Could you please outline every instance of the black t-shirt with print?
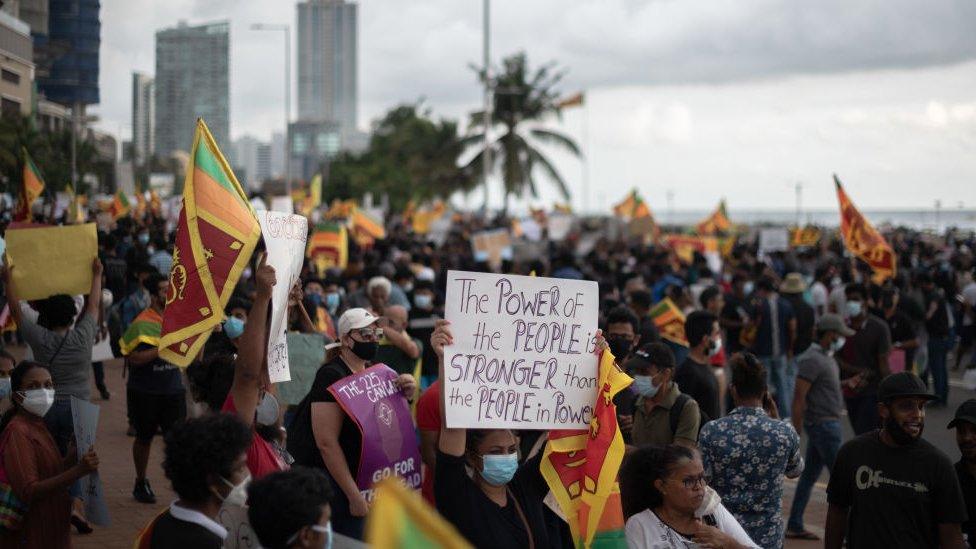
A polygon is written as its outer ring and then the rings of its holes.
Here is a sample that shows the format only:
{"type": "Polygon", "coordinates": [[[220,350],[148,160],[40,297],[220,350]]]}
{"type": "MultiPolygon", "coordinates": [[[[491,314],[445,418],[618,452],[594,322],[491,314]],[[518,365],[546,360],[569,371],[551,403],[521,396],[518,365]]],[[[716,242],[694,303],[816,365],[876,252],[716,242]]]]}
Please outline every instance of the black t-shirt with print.
{"type": "Polygon", "coordinates": [[[965,504],[955,470],[948,457],[923,439],[911,446],[895,448],[884,445],[877,430],[856,437],[841,446],[831,473],[827,492],[829,504],[849,508],[847,531],[848,547],[938,548],[938,524],[964,522],[966,518],[965,504]]]}

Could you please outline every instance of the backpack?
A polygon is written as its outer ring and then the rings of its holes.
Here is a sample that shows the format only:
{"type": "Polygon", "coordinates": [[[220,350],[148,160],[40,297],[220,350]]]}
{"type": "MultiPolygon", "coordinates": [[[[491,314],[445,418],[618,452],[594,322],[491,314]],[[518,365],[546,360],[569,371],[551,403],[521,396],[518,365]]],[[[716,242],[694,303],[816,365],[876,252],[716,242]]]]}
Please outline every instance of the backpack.
{"type": "MultiPolygon", "coordinates": [[[[670,431],[673,437],[676,432],[681,415],[685,406],[692,398],[688,395],[680,392],[669,412],[669,421],[670,431]]],[[[701,427],[709,420],[706,413],[699,408],[699,416],[698,433],[700,434],[701,427]]]]}

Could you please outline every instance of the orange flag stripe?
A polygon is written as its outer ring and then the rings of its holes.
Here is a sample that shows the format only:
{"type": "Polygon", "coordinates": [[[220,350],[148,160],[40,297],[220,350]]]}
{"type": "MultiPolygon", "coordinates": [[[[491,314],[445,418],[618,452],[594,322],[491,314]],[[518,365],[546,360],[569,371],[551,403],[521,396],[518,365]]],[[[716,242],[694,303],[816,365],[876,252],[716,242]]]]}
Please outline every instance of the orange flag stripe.
{"type": "Polygon", "coordinates": [[[221,212],[220,219],[229,225],[242,235],[248,235],[252,230],[255,224],[254,216],[251,212],[240,206],[239,202],[233,197],[220,185],[204,171],[197,167],[194,171],[195,198],[197,207],[211,213],[216,212],[221,212]]]}

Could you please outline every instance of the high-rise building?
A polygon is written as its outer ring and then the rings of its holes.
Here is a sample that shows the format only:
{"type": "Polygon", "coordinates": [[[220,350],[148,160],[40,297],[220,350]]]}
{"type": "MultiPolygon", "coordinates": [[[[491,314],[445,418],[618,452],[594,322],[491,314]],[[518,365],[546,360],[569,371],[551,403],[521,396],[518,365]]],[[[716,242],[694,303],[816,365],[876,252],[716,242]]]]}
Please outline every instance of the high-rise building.
{"type": "Polygon", "coordinates": [[[38,91],[51,101],[68,106],[98,104],[99,96],[100,0],[50,0],[46,2],[33,0],[21,0],[20,10],[28,15],[24,17],[31,26],[35,50],[36,75],[38,91]],[[47,16],[46,30],[41,20],[46,10],[47,16]]]}
{"type": "Polygon", "coordinates": [[[357,4],[340,0],[308,0],[297,3],[298,93],[298,120],[310,122],[337,122],[343,135],[349,135],[356,131],[357,119],[357,4]]]}
{"type": "MultiPolygon", "coordinates": [[[[255,170],[253,180],[255,182],[262,183],[271,178],[271,168],[272,146],[268,143],[259,143],[256,149],[255,164],[255,170]]],[[[256,189],[261,187],[256,185],[251,187],[256,189]]]]}
{"type": "Polygon", "coordinates": [[[145,165],[154,153],[155,95],[154,78],[135,71],[132,75],[132,159],[135,165],[140,166],[145,165]]]}
{"type": "Polygon", "coordinates": [[[32,61],[32,42],[29,26],[6,11],[0,11],[0,115],[6,116],[10,115],[19,116],[30,114],[32,105],[32,87],[34,72],[34,65],[32,61]]]}
{"type": "Polygon", "coordinates": [[[175,151],[188,151],[191,147],[196,118],[203,117],[220,147],[229,147],[229,22],[222,21],[191,27],[181,21],[177,27],[161,30],[156,33],[155,108],[155,150],[157,155],[167,157],[175,151]]]}
{"type": "Polygon", "coordinates": [[[280,132],[274,132],[271,141],[271,160],[270,171],[272,177],[283,177],[285,173],[285,153],[286,149],[285,142],[285,134],[280,132]]]}

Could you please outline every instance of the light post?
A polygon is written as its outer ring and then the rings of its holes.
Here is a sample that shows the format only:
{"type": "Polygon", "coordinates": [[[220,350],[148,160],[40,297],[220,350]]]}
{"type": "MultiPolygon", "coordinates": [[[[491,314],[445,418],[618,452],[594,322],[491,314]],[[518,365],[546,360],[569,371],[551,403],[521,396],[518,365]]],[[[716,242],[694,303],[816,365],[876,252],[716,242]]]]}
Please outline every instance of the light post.
{"type": "Polygon", "coordinates": [[[287,196],[291,198],[292,192],[289,131],[290,113],[291,81],[290,54],[291,47],[290,32],[290,26],[286,24],[272,24],[256,23],[251,25],[251,30],[279,31],[283,31],[285,40],[285,87],[284,148],[285,176],[286,192],[287,196]]]}

